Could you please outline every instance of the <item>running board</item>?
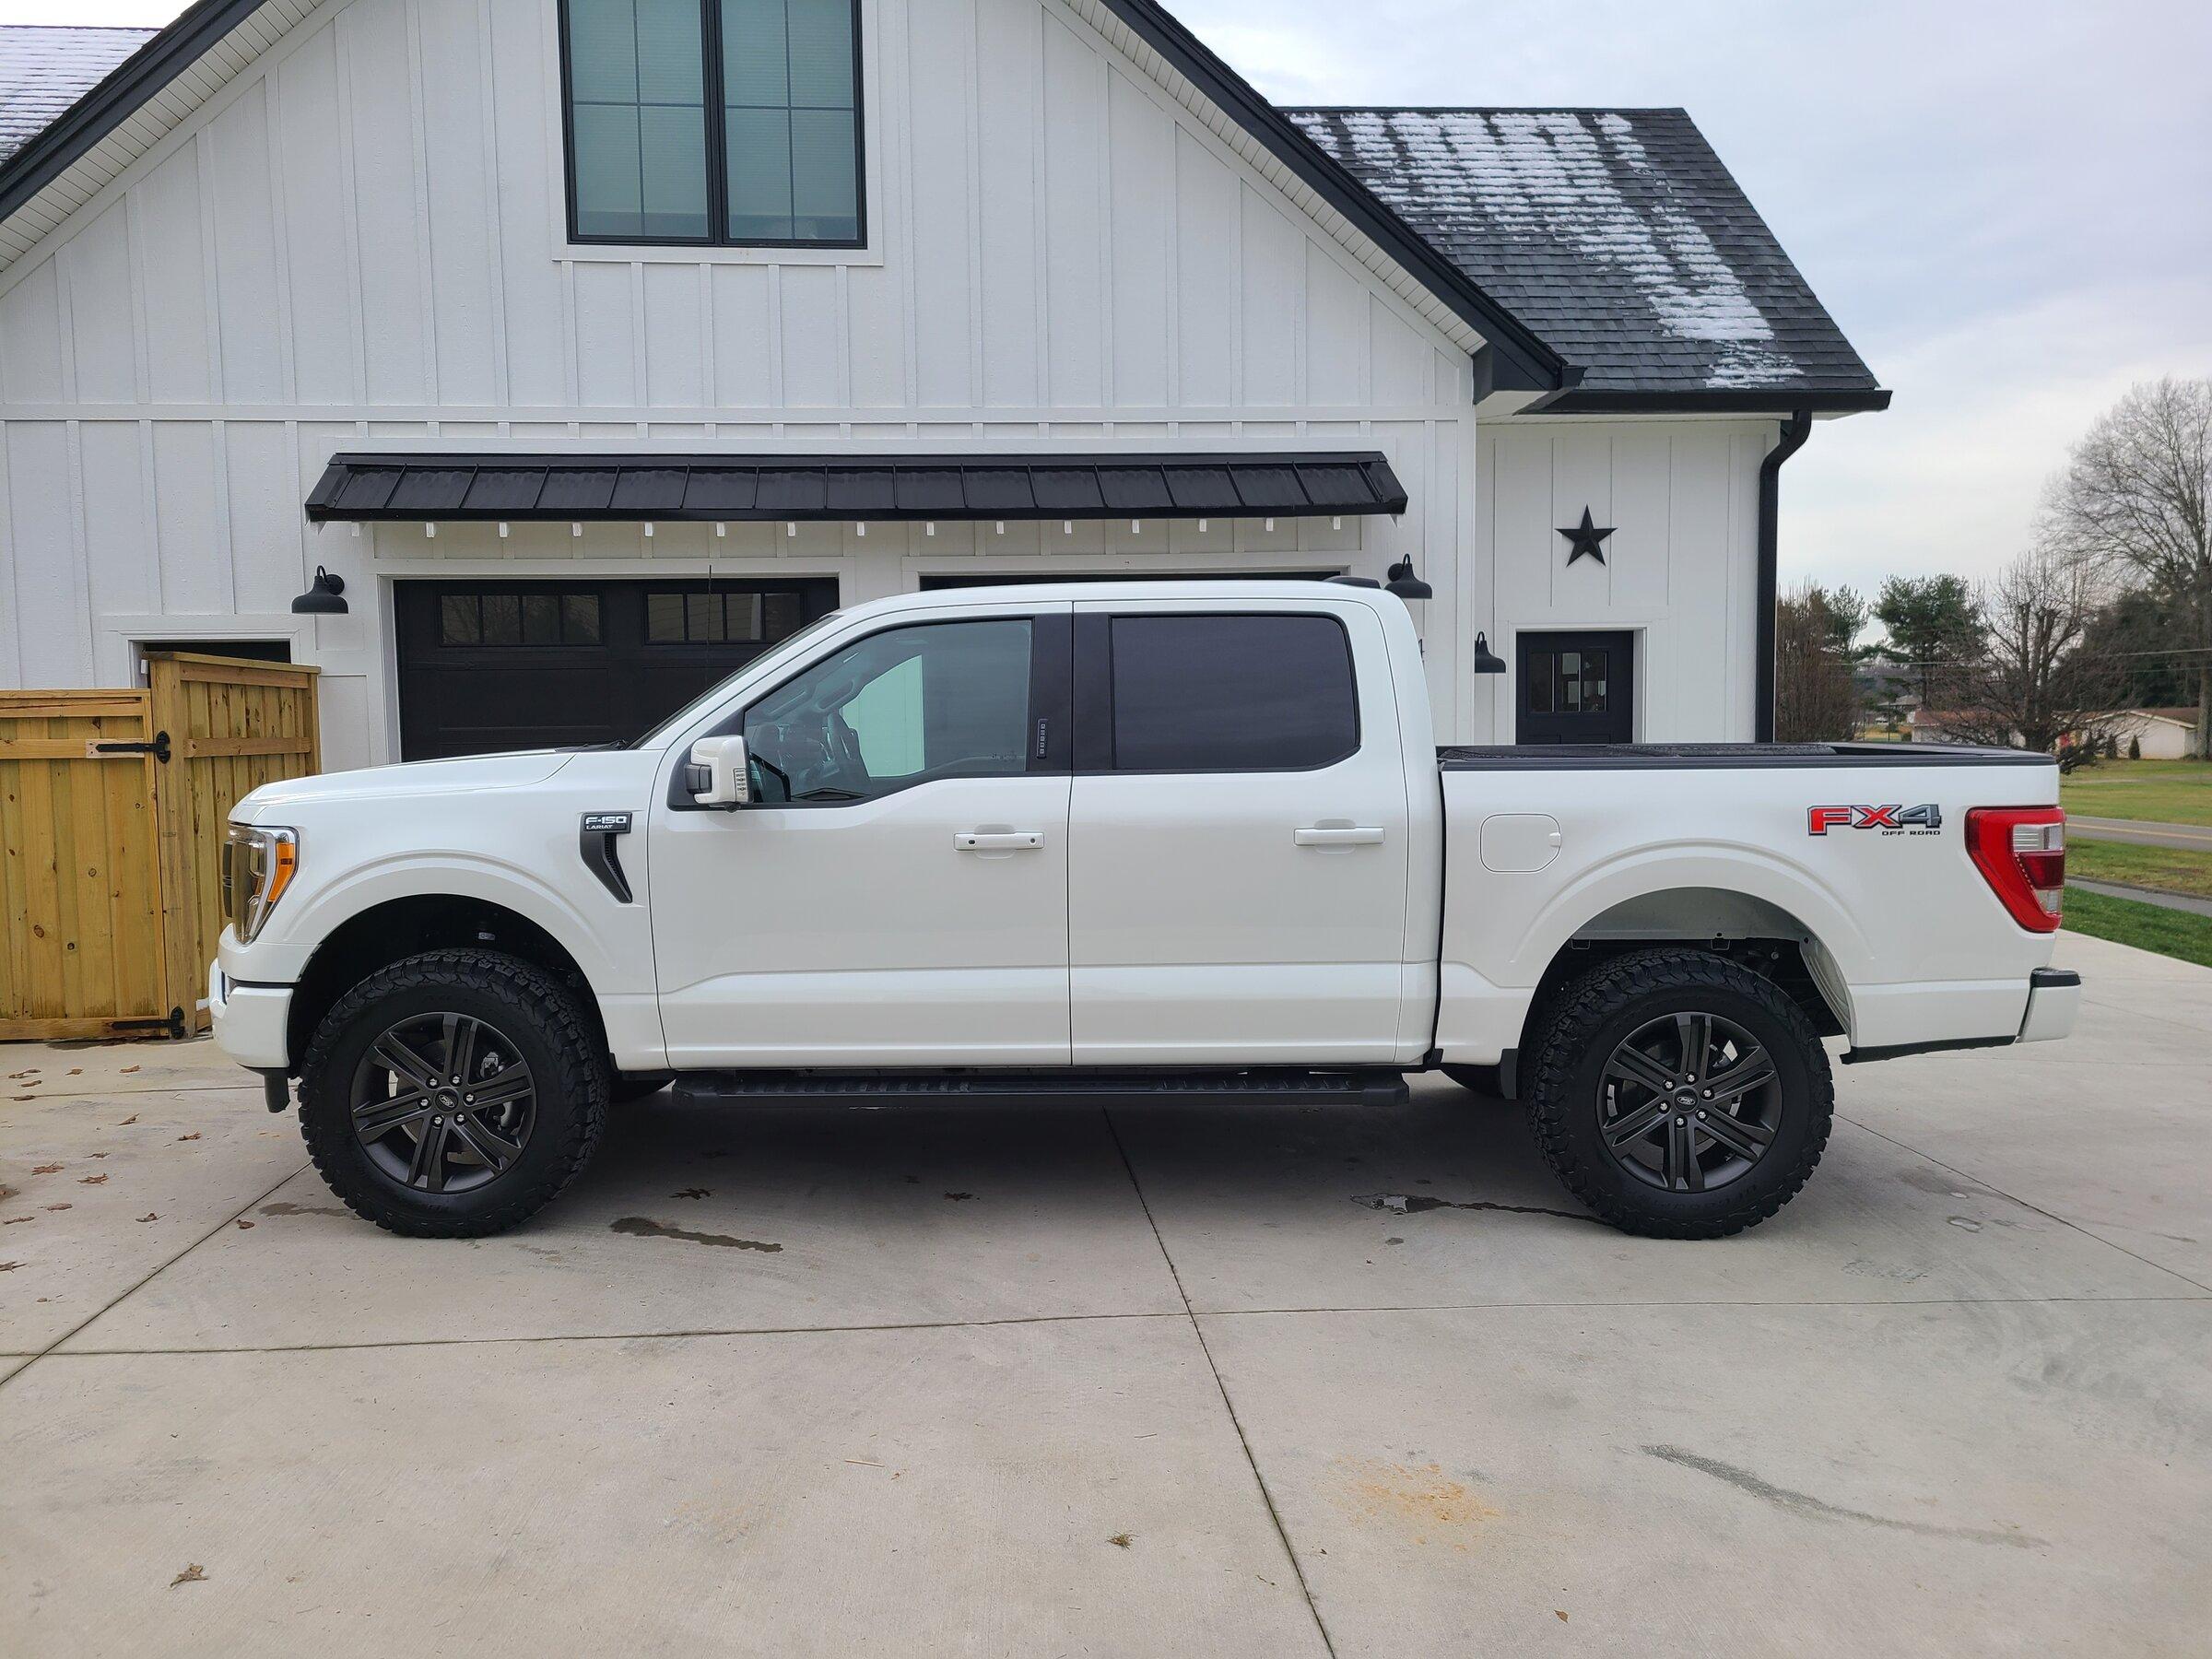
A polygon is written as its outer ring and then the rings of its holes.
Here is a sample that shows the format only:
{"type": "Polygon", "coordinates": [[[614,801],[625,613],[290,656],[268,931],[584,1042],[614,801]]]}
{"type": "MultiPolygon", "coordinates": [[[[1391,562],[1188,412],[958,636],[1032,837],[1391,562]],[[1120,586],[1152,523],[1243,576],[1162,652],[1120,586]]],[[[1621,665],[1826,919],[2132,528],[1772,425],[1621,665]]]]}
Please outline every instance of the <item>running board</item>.
{"type": "Polygon", "coordinates": [[[1258,1068],[1232,1072],[1061,1071],[974,1071],[952,1073],[785,1071],[776,1072],[697,1072],[679,1075],[672,1090],[678,1099],[700,1103],[741,1100],[777,1103],[853,1100],[977,1101],[1025,1098],[1065,1100],[1169,1099],[1204,1102],[1253,1100],[1338,1105],[1389,1106],[1404,1103],[1409,1094],[1403,1074],[1382,1068],[1327,1070],[1258,1068]]]}

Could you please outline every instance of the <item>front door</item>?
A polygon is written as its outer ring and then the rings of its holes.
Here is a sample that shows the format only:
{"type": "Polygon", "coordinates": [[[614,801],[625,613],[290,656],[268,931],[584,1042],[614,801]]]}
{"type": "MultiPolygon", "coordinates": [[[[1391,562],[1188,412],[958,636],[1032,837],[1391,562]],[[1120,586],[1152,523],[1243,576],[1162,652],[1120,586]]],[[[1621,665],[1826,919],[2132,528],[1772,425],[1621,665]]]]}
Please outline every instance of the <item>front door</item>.
{"type": "Polygon", "coordinates": [[[759,696],[723,727],[747,738],[753,803],[732,811],[698,809],[677,784],[655,810],[649,865],[662,1015],[670,1060],[677,1066],[1064,1065],[1069,1060],[1067,943],[1068,746],[1065,708],[1068,606],[1043,605],[889,622],[838,645],[759,696]]]}
{"type": "Polygon", "coordinates": [[[1524,744],[1627,744],[1634,741],[1633,694],[1633,635],[1627,631],[1521,632],[1517,642],[1520,693],[1516,741],[1524,744]]]}
{"type": "Polygon", "coordinates": [[[1285,601],[1118,613],[1112,601],[1078,602],[1076,616],[1076,758],[1068,901],[1074,1061],[1082,1065],[1389,1062],[1396,1056],[1406,978],[1409,809],[1394,695],[1386,673],[1358,675],[1353,663],[1386,660],[1381,622],[1365,606],[1285,601]]]}

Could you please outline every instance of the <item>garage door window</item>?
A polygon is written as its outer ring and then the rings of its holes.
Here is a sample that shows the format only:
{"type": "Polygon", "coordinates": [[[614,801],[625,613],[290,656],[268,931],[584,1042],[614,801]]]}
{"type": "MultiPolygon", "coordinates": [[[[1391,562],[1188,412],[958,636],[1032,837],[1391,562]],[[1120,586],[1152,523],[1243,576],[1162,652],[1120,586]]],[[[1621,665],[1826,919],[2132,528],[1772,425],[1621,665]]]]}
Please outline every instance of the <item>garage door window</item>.
{"type": "Polygon", "coordinates": [[[776,643],[796,631],[807,620],[804,594],[794,591],[690,592],[655,589],[646,594],[646,637],[649,643],[776,643]]]}
{"type": "Polygon", "coordinates": [[[1277,615],[1116,617],[1111,626],[1112,769],[1124,771],[1275,771],[1312,770],[1343,759],[1359,748],[1357,705],[1348,637],[1340,622],[1327,615],[1277,615]]]}
{"type": "Polygon", "coordinates": [[[449,592],[441,596],[439,641],[445,646],[592,645],[600,642],[599,602],[595,594],[499,593],[484,594],[449,592]]]}

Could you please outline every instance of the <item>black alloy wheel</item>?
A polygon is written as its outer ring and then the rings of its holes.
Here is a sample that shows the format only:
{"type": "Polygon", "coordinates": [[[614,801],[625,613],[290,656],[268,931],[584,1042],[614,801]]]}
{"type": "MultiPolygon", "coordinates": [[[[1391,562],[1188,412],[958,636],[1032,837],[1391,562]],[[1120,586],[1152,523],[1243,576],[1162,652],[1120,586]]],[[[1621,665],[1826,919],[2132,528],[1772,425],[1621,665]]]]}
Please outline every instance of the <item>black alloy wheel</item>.
{"type": "Polygon", "coordinates": [[[1630,1176],[1670,1192],[1700,1193],[1736,1180],[1759,1163],[1773,1144],[1782,1107],[1781,1078],[1765,1048],[1742,1026],[1711,1012],[1685,1009],[1648,1020],[1617,1044],[1603,1069],[1596,1105],[1606,1151],[1630,1176]]]}
{"type": "Polygon", "coordinates": [[[522,1156],[536,1120],[536,1085],[531,1069],[509,1037],[487,1020],[452,1011],[413,1015],[388,1027],[370,1046],[356,1067],[351,1096],[353,1131],[372,1163],[403,1186],[430,1194],[463,1193],[498,1178],[522,1156]]]}

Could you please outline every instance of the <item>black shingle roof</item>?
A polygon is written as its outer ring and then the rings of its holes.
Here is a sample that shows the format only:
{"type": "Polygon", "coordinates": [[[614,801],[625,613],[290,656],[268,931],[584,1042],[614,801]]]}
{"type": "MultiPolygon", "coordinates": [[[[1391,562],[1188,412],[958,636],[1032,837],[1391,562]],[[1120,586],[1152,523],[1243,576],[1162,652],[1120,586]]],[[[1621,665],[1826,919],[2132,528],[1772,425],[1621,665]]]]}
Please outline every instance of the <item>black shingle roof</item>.
{"type": "Polygon", "coordinates": [[[1302,131],[1554,349],[1586,371],[1575,401],[1606,394],[1873,393],[1877,382],[1683,110],[1318,109],[1284,111],[1302,131]]]}
{"type": "Polygon", "coordinates": [[[0,26],[0,161],[41,132],[157,31],[150,29],[57,26],[0,26]]]}

